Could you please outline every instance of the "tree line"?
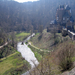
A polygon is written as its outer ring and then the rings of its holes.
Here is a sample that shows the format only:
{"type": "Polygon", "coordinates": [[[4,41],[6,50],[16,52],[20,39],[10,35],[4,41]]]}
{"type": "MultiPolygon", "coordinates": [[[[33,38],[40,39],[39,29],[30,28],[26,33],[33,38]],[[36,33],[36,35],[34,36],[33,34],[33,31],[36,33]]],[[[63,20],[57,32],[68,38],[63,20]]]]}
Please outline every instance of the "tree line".
{"type": "Polygon", "coordinates": [[[75,12],[74,5],[75,7],[74,3],[75,1],[71,0],[65,1],[66,0],[59,1],[61,0],[42,0],[35,2],[30,2],[20,3],[16,2],[13,0],[7,1],[9,0],[0,0],[0,28],[4,29],[6,32],[15,31],[27,31],[27,32],[31,31],[31,28],[33,28],[33,32],[35,30],[39,30],[39,26],[42,25],[44,26],[44,28],[48,26],[50,22],[50,21],[55,19],[56,11],[57,7],[60,5],[66,4],[70,6],[72,10],[72,14],[74,17],[75,19],[74,10],[75,12]]]}

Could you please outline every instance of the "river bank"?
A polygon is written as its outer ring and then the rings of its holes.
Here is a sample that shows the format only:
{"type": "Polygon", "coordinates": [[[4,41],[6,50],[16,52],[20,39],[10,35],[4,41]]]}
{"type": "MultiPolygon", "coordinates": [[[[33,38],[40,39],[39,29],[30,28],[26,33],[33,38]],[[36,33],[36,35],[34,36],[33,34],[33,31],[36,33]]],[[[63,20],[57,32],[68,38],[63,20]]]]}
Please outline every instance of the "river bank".
{"type": "Polygon", "coordinates": [[[32,69],[33,68],[35,67],[36,64],[37,66],[39,63],[34,54],[28,46],[24,43],[24,46],[23,44],[22,46],[20,41],[17,46],[17,50],[21,53],[22,57],[30,63],[32,69]]]}
{"type": "Polygon", "coordinates": [[[19,42],[17,45],[17,49],[21,54],[23,58],[29,62],[31,66],[31,70],[30,70],[23,74],[21,75],[27,75],[29,72],[30,71],[36,66],[39,64],[39,63],[34,54],[31,50],[25,43],[26,42],[32,37],[36,34],[34,33],[27,38],[27,39],[22,42],[19,42]],[[23,43],[23,44],[22,45],[22,43],[23,43]]]}

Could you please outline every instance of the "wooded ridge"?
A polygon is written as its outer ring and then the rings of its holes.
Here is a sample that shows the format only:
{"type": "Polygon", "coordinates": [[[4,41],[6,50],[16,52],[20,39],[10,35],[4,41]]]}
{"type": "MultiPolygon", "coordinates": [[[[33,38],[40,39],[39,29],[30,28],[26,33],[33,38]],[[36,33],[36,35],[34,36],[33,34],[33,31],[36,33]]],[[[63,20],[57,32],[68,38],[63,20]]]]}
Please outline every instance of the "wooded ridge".
{"type": "Polygon", "coordinates": [[[44,25],[42,26],[47,27],[49,25],[50,21],[54,19],[55,17],[56,9],[59,5],[63,5],[66,4],[70,6],[72,10],[72,15],[74,19],[75,17],[75,13],[74,15],[75,8],[74,10],[75,4],[74,6],[75,1],[71,0],[65,1],[66,0],[59,1],[61,0],[42,0],[35,2],[30,2],[20,3],[10,0],[12,1],[4,0],[5,1],[0,1],[0,28],[4,29],[6,31],[30,31],[32,27],[34,30],[38,30],[40,25],[44,25]]]}

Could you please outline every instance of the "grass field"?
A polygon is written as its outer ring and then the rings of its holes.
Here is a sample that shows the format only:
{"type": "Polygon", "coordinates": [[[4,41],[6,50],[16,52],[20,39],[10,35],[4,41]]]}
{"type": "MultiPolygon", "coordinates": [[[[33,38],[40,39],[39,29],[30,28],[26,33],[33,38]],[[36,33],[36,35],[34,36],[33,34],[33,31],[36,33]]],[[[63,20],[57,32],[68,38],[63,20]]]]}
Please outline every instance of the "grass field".
{"type": "Polygon", "coordinates": [[[22,57],[20,53],[18,52],[15,53],[7,57],[0,60],[0,75],[19,75],[24,71],[24,72],[28,70],[28,67],[30,67],[29,63],[23,58],[22,57]],[[23,69],[23,67],[24,67],[24,68],[23,69]],[[13,72],[13,73],[12,74],[12,72],[13,72]],[[14,73],[16,74],[13,74],[14,73]],[[19,73],[20,74],[18,74],[18,73],[19,73]]]}
{"type": "Polygon", "coordinates": [[[26,37],[30,35],[30,33],[23,32],[21,33],[16,34],[16,39],[19,41],[23,41],[26,37]]]}

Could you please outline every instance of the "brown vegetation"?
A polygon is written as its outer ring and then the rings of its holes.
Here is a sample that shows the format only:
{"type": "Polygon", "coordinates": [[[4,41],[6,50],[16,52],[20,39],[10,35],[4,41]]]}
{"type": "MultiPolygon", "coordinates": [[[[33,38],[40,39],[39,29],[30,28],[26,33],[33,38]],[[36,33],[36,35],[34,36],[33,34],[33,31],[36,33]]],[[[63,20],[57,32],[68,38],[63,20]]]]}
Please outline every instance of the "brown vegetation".
{"type": "Polygon", "coordinates": [[[30,75],[58,75],[62,73],[64,71],[66,71],[71,69],[75,66],[73,66],[73,62],[72,58],[74,57],[75,51],[74,52],[75,48],[74,46],[75,46],[71,41],[67,41],[62,43],[57,47],[56,46],[55,50],[46,56],[45,55],[39,65],[35,68],[33,70],[30,75]]]}
{"type": "Polygon", "coordinates": [[[73,64],[72,57],[74,57],[75,50],[74,52],[75,48],[74,45],[66,43],[64,43],[64,48],[62,45],[60,51],[58,53],[59,65],[62,69],[62,71],[68,70],[71,69],[73,64]]]}
{"type": "Polygon", "coordinates": [[[73,63],[72,58],[74,57],[75,51],[74,52],[75,48],[74,46],[75,46],[71,41],[66,41],[68,42],[65,42],[59,45],[56,49],[51,55],[53,56],[53,59],[57,66],[58,64],[61,71],[71,70],[69,69],[73,68],[73,63]]]}

